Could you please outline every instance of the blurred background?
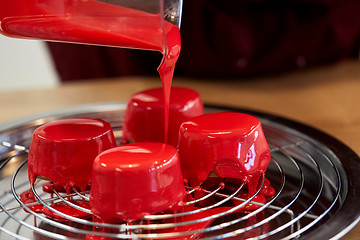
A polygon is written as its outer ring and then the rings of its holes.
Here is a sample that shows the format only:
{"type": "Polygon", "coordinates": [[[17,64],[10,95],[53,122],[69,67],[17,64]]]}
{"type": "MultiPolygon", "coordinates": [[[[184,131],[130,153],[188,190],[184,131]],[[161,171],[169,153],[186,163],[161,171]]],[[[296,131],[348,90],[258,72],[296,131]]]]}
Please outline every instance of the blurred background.
{"type": "Polygon", "coordinates": [[[59,75],[54,65],[49,51],[45,43],[40,41],[32,40],[15,39],[6,37],[0,34],[0,71],[1,75],[0,80],[0,91],[14,90],[19,89],[28,89],[54,87],[59,84],[59,75]]]}
{"type": "MultiPolygon", "coordinates": [[[[274,75],[335,63],[347,59],[358,59],[360,43],[360,1],[354,0],[295,0],[291,1],[273,0],[228,0],[224,1],[208,0],[184,0],[181,32],[182,36],[182,51],[175,72],[175,76],[203,78],[244,78],[274,75]]],[[[156,52],[80,45],[61,43],[48,43],[30,40],[10,39],[0,35],[0,71],[2,76],[0,80],[0,90],[24,88],[51,87],[64,82],[137,75],[157,75],[156,69],[161,59],[161,54],[156,52]]]]}

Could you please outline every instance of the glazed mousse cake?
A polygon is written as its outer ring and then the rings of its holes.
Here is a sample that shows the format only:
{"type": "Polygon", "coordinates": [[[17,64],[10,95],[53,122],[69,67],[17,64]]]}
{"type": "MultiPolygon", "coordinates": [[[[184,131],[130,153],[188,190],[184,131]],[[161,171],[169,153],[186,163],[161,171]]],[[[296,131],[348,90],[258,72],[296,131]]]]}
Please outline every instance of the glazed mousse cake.
{"type": "Polygon", "coordinates": [[[51,180],[54,184],[63,187],[68,191],[74,186],[78,187],[83,191],[90,182],[93,162],[96,156],[103,151],[116,146],[115,138],[111,127],[109,123],[103,120],[98,119],[80,118],[73,119],[67,119],[59,120],[42,125],[34,131],[29,151],[28,162],[28,173],[30,182],[33,184],[38,176],[44,178],[51,180]]]}
{"type": "Polygon", "coordinates": [[[137,220],[148,214],[153,214],[167,210],[175,210],[182,205],[186,193],[183,180],[178,152],[174,147],[166,144],[154,142],[137,143],[127,144],[105,151],[97,156],[93,164],[92,181],[89,204],[90,202],[92,213],[106,223],[126,221],[130,222],[137,220]]]}
{"type": "MultiPolygon", "coordinates": [[[[131,141],[138,142],[164,142],[164,113],[163,88],[153,88],[134,94],[128,102],[125,117],[123,123],[123,143],[127,143],[131,141]]],[[[194,90],[188,88],[178,87],[172,87],[170,96],[169,111],[168,143],[176,148],[178,140],[178,133],[181,123],[199,115],[203,114],[204,110],[203,104],[199,94],[194,90]]]]}
{"type": "Polygon", "coordinates": [[[196,117],[189,121],[183,123],[180,128],[179,145],[179,153],[184,177],[187,178],[191,186],[198,186],[206,180],[210,172],[214,172],[221,178],[229,178],[240,179],[248,183],[249,193],[254,194],[256,190],[259,177],[265,172],[270,161],[271,157],[270,151],[262,129],[261,123],[257,118],[247,114],[227,112],[217,113],[206,114],[196,117]]]}

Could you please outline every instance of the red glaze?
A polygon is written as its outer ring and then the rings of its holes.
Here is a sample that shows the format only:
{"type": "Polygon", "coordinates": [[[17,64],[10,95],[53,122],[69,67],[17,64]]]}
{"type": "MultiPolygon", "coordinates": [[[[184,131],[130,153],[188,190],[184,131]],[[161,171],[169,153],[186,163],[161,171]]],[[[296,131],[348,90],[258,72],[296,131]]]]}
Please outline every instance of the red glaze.
{"type": "Polygon", "coordinates": [[[31,183],[35,182],[37,176],[41,176],[52,180],[55,184],[63,187],[68,190],[74,185],[84,190],[90,181],[92,168],[92,164],[96,156],[101,152],[105,150],[117,146],[112,129],[109,123],[99,119],[90,119],[78,118],[76,119],[70,119],[60,120],[48,123],[41,126],[34,131],[29,153],[28,162],[28,169],[29,179],[31,183]]]}
{"type": "MultiPolygon", "coordinates": [[[[152,14],[99,1],[93,0],[84,1],[80,0],[65,1],[17,0],[10,1],[0,0],[0,25],[1,23],[0,33],[11,37],[39,39],[44,40],[100,45],[155,50],[163,53],[172,51],[171,55],[176,52],[170,45],[166,47],[162,30],[161,29],[161,19],[159,14],[152,14]]],[[[175,28],[179,34],[178,28],[175,25],[165,22],[165,34],[169,34],[175,28]]],[[[174,44],[178,45],[179,41],[174,44]]]]}
{"type": "Polygon", "coordinates": [[[273,197],[274,196],[276,192],[274,188],[271,185],[270,181],[266,178],[265,179],[264,184],[260,192],[260,194],[261,194],[266,197],[269,198],[273,197]]]}
{"type": "Polygon", "coordinates": [[[169,145],[161,143],[144,143],[129,144],[107,150],[96,157],[93,167],[90,196],[90,203],[93,213],[105,222],[119,222],[119,220],[129,222],[139,219],[147,214],[152,214],[170,209],[175,209],[181,205],[183,197],[186,195],[178,154],[175,148],[169,145]]]}
{"type": "MultiPolygon", "coordinates": [[[[64,202],[57,202],[52,204],[51,203],[51,207],[60,212],[72,217],[86,219],[91,217],[91,215],[87,213],[80,210],[78,210],[68,205],[64,202]]],[[[49,209],[43,206],[42,213],[51,218],[64,221],[68,221],[67,219],[57,214],[52,210],[49,209]]],[[[87,203],[80,200],[81,201],[76,201],[72,200],[71,203],[75,204],[84,208],[85,208],[89,209],[90,207],[87,203]]]]}
{"type": "MultiPolygon", "coordinates": [[[[91,217],[89,216],[92,216],[87,213],[80,210],[78,210],[70,206],[64,202],[57,202],[50,204],[50,207],[55,209],[65,214],[73,217],[85,219],[91,217]]],[[[51,210],[39,203],[40,204],[30,205],[28,206],[31,210],[37,213],[41,213],[53,219],[55,219],[63,221],[68,221],[67,219],[57,214],[53,211],[51,210]]],[[[36,202],[37,202],[33,193],[30,189],[20,194],[20,200],[25,204],[30,204],[36,202]]],[[[80,201],[70,200],[71,202],[72,203],[82,207],[85,208],[89,209],[89,205],[85,202],[84,201],[80,201]]]]}
{"type": "Polygon", "coordinates": [[[162,83],[164,98],[164,142],[168,144],[168,137],[169,115],[170,97],[172,81],[174,71],[176,62],[179,56],[181,47],[180,38],[180,32],[178,28],[171,28],[171,30],[166,33],[166,42],[167,46],[164,53],[162,61],[158,69],[162,83]]]}
{"type": "MultiPolygon", "coordinates": [[[[20,199],[23,204],[31,204],[35,202],[37,202],[33,193],[32,190],[28,190],[20,194],[20,199]]],[[[34,205],[30,205],[27,207],[31,208],[29,209],[37,213],[42,213],[43,206],[40,204],[36,204],[34,205]]]]}
{"type": "Polygon", "coordinates": [[[180,32],[178,27],[166,21],[162,22],[161,16],[119,6],[115,4],[109,4],[102,1],[91,0],[53,1],[31,0],[0,0],[0,33],[11,37],[32,38],[37,39],[109,46],[144,49],[150,50],[159,51],[163,54],[163,59],[158,69],[163,84],[164,104],[164,118],[165,142],[166,142],[169,111],[170,91],[175,64],[179,56],[181,47],[180,32]],[[160,27],[164,25],[164,30],[160,27]]]}
{"type": "MultiPolygon", "coordinates": [[[[43,192],[49,193],[51,194],[55,192],[53,191],[56,191],[60,193],[69,193],[64,187],[60,185],[56,185],[51,182],[47,182],[43,184],[42,188],[43,192]]],[[[85,190],[90,190],[91,185],[88,185],[85,190]]],[[[73,188],[72,190],[71,188],[70,193],[74,193],[73,188]]],[[[82,191],[79,189],[77,189],[77,191],[82,191]]]]}
{"type": "Polygon", "coordinates": [[[202,115],[182,124],[180,128],[179,153],[184,177],[189,180],[190,185],[196,186],[202,183],[208,176],[212,170],[221,178],[232,178],[241,179],[248,182],[249,192],[254,193],[259,175],[265,171],[269,163],[271,157],[269,148],[263,133],[260,121],[256,117],[241,113],[223,112],[225,113],[215,113],[202,115]],[[252,180],[256,183],[249,186],[252,180]]]}
{"type": "MultiPolygon", "coordinates": [[[[276,191],[275,190],[271,185],[270,181],[269,180],[265,178],[264,183],[260,191],[251,201],[256,203],[251,203],[246,204],[244,208],[244,210],[253,210],[257,209],[262,206],[261,204],[265,204],[266,203],[266,199],[271,198],[275,195],[276,191]],[[259,204],[255,204],[258,203],[260,203],[259,204]]],[[[253,182],[248,182],[248,186],[249,190],[253,188],[257,188],[251,193],[240,193],[235,196],[244,199],[248,199],[248,198],[253,196],[253,195],[257,189],[258,184],[258,180],[253,182]],[[251,183],[257,186],[250,187],[251,183]]],[[[233,203],[236,205],[238,205],[242,203],[242,201],[237,201],[239,200],[232,199],[233,203]]]]}
{"type": "MultiPolygon", "coordinates": [[[[164,98],[162,88],[156,88],[140,92],[133,95],[128,102],[125,117],[123,123],[123,143],[127,143],[130,139],[136,142],[164,142],[164,98]]],[[[195,91],[191,89],[179,87],[173,87],[171,90],[171,94],[169,110],[168,143],[173,146],[177,147],[179,128],[182,122],[186,121],[196,116],[203,114],[204,110],[202,101],[199,94],[195,91]]]]}
{"type": "Polygon", "coordinates": [[[64,187],[60,185],[56,185],[50,182],[47,182],[43,184],[42,189],[44,192],[49,193],[50,193],[50,194],[54,192],[54,190],[58,192],[65,193],[67,192],[65,188],[64,187]]]}

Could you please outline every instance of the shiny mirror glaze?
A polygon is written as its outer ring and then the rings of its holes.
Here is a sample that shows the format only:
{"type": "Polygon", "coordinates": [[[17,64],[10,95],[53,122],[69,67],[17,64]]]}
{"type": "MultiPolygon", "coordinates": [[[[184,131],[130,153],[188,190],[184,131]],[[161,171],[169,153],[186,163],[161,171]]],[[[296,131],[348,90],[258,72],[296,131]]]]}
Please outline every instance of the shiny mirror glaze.
{"type": "Polygon", "coordinates": [[[115,138],[110,124],[105,121],[100,119],[78,118],[66,119],[54,121],[41,126],[34,131],[29,152],[28,163],[29,182],[34,183],[38,176],[50,179],[57,185],[63,186],[68,190],[73,186],[80,187],[83,191],[90,182],[92,168],[92,164],[96,156],[103,151],[116,146],[115,138]]]}
{"type": "MultiPolygon", "coordinates": [[[[174,69],[181,50],[181,40],[179,27],[171,23],[164,20],[164,10],[162,9],[163,3],[159,0],[149,1],[150,5],[154,5],[156,7],[151,7],[151,11],[141,11],[147,9],[143,5],[129,2],[132,7],[126,7],[125,2],[114,1],[78,0],[67,1],[17,0],[10,1],[4,0],[0,0],[0,33],[10,37],[25,38],[96,45],[150,50],[159,51],[164,55],[158,69],[163,86],[164,104],[164,116],[165,142],[167,142],[167,131],[168,127],[170,92],[174,69]],[[131,8],[136,6],[137,10],[131,8]]],[[[177,11],[174,17],[174,23],[180,23],[181,12],[177,11]]],[[[181,1],[173,3],[178,7],[181,1]]]]}
{"type": "MultiPolygon", "coordinates": [[[[154,88],[139,92],[133,95],[128,102],[123,123],[123,143],[126,143],[131,140],[137,142],[164,142],[164,103],[163,88],[154,88]]],[[[204,107],[200,95],[194,90],[182,87],[172,87],[169,108],[168,144],[169,144],[177,148],[179,127],[184,122],[204,113],[204,107]]]]}
{"type": "Polygon", "coordinates": [[[91,182],[90,203],[92,212],[101,219],[106,222],[114,222],[125,221],[130,222],[138,219],[148,214],[152,214],[171,209],[175,209],[179,208],[186,194],[178,154],[175,148],[167,144],[159,143],[144,142],[142,143],[126,144],[106,151],[97,156],[94,162],[91,182]]]}
{"type": "Polygon", "coordinates": [[[212,170],[221,178],[231,178],[240,179],[248,182],[249,194],[253,194],[256,189],[258,180],[261,174],[265,172],[271,158],[270,150],[266,140],[259,120],[251,115],[241,113],[229,112],[222,112],[218,113],[205,114],[183,123],[180,128],[179,145],[179,151],[184,177],[188,179],[190,185],[195,186],[200,185],[208,176],[212,170]]]}

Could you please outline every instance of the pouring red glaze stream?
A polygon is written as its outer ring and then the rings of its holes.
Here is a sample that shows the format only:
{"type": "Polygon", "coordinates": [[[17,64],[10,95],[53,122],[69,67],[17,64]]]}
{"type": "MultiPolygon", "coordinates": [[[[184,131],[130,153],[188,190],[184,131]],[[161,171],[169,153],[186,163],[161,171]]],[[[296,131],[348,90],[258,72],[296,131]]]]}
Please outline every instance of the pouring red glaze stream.
{"type": "Polygon", "coordinates": [[[8,1],[6,0],[0,0],[0,33],[12,37],[16,37],[78,43],[108,46],[143,49],[159,51],[163,54],[163,59],[158,69],[163,86],[164,96],[164,116],[165,142],[167,142],[167,135],[169,112],[169,103],[171,86],[175,64],[179,56],[181,45],[179,28],[171,23],[164,21],[159,14],[152,14],[99,1],[91,0],[84,1],[80,0],[64,1],[17,0],[8,1]]]}

